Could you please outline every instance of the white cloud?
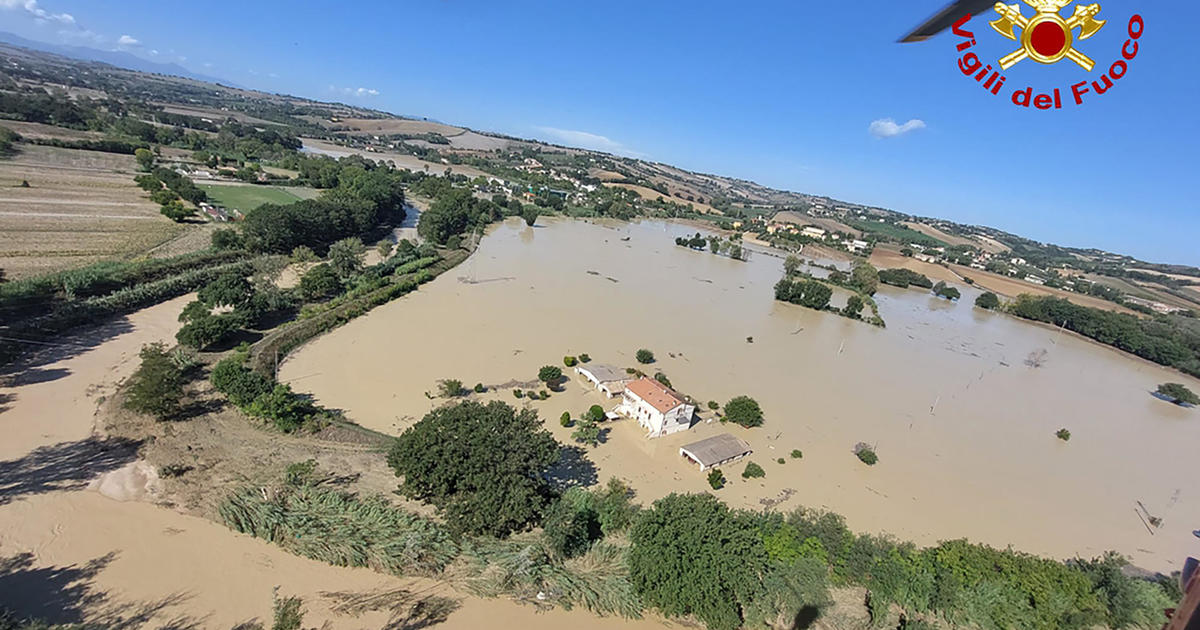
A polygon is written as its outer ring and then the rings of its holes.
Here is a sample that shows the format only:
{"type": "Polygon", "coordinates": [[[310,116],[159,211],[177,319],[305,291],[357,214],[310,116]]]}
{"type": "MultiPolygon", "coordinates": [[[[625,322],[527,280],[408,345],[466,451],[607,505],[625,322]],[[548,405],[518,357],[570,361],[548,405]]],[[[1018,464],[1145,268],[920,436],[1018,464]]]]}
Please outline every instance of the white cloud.
{"type": "Polygon", "coordinates": [[[118,47],[126,48],[127,47],[135,47],[140,45],[140,41],[127,34],[123,34],[118,38],[117,43],[118,47]]]}
{"type": "Polygon", "coordinates": [[[634,157],[640,157],[644,155],[628,148],[622,144],[605,136],[584,131],[563,129],[548,127],[536,127],[539,131],[567,145],[634,157]]]}
{"type": "Polygon", "coordinates": [[[926,126],[925,121],[918,119],[912,119],[902,124],[898,124],[891,118],[878,119],[870,123],[869,128],[870,134],[878,138],[889,138],[901,135],[917,130],[925,128],[926,126]]]}
{"type": "Polygon", "coordinates": [[[378,96],[381,93],[375,89],[362,87],[354,88],[347,87],[341,88],[331,85],[330,84],[329,91],[352,97],[361,98],[378,96]]]}
{"type": "Polygon", "coordinates": [[[23,10],[39,21],[52,21],[64,24],[75,24],[75,19],[71,14],[65,13],[54,13],[47,11],[39,6],[37,0],[0,0],[0,8],[9,9],[19,9],[23,10]]]}

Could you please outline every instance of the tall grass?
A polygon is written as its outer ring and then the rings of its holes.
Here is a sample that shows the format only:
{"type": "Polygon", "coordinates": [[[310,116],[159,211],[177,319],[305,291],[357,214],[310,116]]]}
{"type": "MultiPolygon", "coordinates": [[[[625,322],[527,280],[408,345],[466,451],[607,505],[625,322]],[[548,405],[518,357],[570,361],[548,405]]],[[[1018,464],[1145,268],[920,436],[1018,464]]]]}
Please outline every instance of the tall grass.
{"type": "Polygon", "coordinates": [[[629,578],[624,548],[605,542],[596,543],[583,557],[567,560],[558,560],[541,540],[529,541],[489,541],[471,547],[465,552],[468,574],[465,587],[473,593],[485,597],[507,596],[556,604],[568,609],[578,605],[600,615],[617,615],[628,618],[639,618],[644,607],[629,578]]]}
{"type": "Polygon", "coordinates": [[[459,554],[459,547],[439,525],[392,505],[382,497],[361,497],[334,489],[316,486],[285,486],[277,489],[245,488],[227,497],[219,507],[219,514],[226,525],[233,529],[274,543],[292,553],[338,566],[365,567],[395,575],[433,575],[441,572],[459,554]]]}

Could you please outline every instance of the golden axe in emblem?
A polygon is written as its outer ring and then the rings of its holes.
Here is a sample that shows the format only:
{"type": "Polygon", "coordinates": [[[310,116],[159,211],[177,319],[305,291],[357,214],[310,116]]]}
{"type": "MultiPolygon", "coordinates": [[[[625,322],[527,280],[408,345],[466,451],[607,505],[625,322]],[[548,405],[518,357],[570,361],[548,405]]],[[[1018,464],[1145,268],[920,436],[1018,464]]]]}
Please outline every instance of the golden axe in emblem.
{"type": "Polygon", "coordinates": [[[1023,15],[1019,4],[1006,5],[998,1],[993,8],[1001,17],[989,23],[995,30],[1008,39],[1018,40],[1015,30],[1018,26],[1022,31],[1020,38],[1021,48],[999,60],[1001,68],[1006,70],[1027,57],[1042,64],[1054,64],[1065,57],[1074,61],[1086,70],[1091,71],[1095,64],[1093,60],[1073,47],[1074,39],[1073,33],[1076,28],[1080,29],[1078,40],[1088,39],[1103,27],[1107,21],[1094,19],[1101,9],[1100,4],[1077,5],[1070,19],[1063,19],[1058,12],[1075,0],[1022,0],[1037,11],[1031,19],[1023,15]]]}

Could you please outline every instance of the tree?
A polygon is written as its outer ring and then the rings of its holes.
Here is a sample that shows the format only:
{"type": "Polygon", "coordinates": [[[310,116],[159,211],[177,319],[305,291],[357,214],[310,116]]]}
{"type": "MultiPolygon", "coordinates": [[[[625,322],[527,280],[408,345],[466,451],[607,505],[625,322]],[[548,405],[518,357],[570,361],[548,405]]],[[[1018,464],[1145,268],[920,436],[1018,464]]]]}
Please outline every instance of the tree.
{"type": "Polygon", "coordinates": [[[852,295],[847,301],[846,305],[842,310],[845,315],[854,318],[859,318],[864,307],[863,299],[858,295],[852,295]]]}
{"type": "Polygon", "coordinates": [[[576,429],[572,434],[572,439],[578,442],[594,447],[598,445],[601,431],[597,423],[589,418],[582,418],[578,424],[576,429]]]}
{"type": "Polygon", "coordinates": [[[718,490],[723,487],[726,481],[724,475],[719,469],[714,468],[709,471],[707,477],[707,481],[713,490],[718,490]]]}
{"type": "Polygon", "coordinates": [[[565,367],[574,367],[578,362],[575,356],[565,356],[563,360],[565,367]]]}
{"type": "MultiPolygon", "coordinates": [[[[543,532],[552,549],[560,558],[569,558],[581,555],[587,551],[594,540],[600,538],[600,528],[596,512],[585,502],[565,495],[549,507],[545,518],[543,532]]],[[[572,488],[571,491],[581,491],[577,488],[572,488]]]]}
{"type": "Polygon", "coordinates": [[[140,169],[145,172],[149,172],[153,170],[155,162],[155,156],[153,152],[145,148],[139,148],[135,150],[134,155],[136,161],[140,169]]]}
{"type": "Polygon", "coordinates": [[[557,383],[563,378],[563,374],[561,368],[550,365],[541,367],[538,373],[538,379],[544,382],[548,385],[552,386],[557,383]]]}
{"type": "Polygon", "coordinates": [[[213,231],[211,238],[212,245],[215,249],[226,250],[243,249],[244,243],[239,232],[230,228],[223,228],[213,231]]]}
{"type": "Polygon", "coordinates": [[[763,577],[760,590],[752,597],[743,610],[746,628],[769,628],[773,630],[792,630],[797,627],[797,620],[808,611],[813,616],[832,604],[828,588],[828,567],[817,558],[801,557],[785,563],[774,563],[763,577]]]}
{"type": "Polygon", "coordinates": [[[647,605],[657,608],[665,616],[694,615],[711,630],[735,630],[743,625],[742,610],[760,590],[760,575],[766,566],[766,552],[757,528],[753,526],[751,515],[733,511],[710,494],[684,495],[672,494],[655,502],[652,508],[641,513],[630,531],[631,547],[628,553],[629,579],[647,605]]]}
{"type": "Polygon", "coordinates": [[[997,295],[991,292],[985,292],[979,295],[975,301],[975,306],[985,309],[990,310],[998,307],[1000,303],[997,295]]]}
{"type": "Polygon", "coordinates": [[[162,343],[155,343],[144,346],[140,352],[141,364],[131,378],[127,397],[124,404],[131,410],[152,415],[161,420],[172,418],[180,412],[185,380],[181,370],[175,363],[162,343]]]}
{"type": "Polygon", "coordinates": [[[958,289],[947,285],[944,281],[940,281],[932,287],[932,292],[939,297],[951,300],[957,300],[961,295],[958,289]]]}
{"type": "Polygon", "coordinates": [[[380,240],[376,245],[376,249],[381,259],[386,259],[390,257],[393,251],[394,247],[393,243],[385,239],[386,240],[380,240]]]}
{"type": "Polygon", "coordinates": [[[179,343],[196,349],[201,350],[224,340],[240,328],[239,318],[235,315],[228,314],[226,315],[208,316],[197,319],[186,324],[176,333],[176,338],[179,343]]]}
{"type": "Polygon", "coordinates": [[[329,264],[322,263],[307,271],[300,279],[299,287],[301,295],[308,300],[315,300],[330,297],[341,292],[342,288],[342,282],[340,277],[329,264]]]}
{"type": "Polygon", "coordinates": [[[527,225],[533,228],[539,215],[537,206],[533,205],[529,205],[524,207],[521,215],[527,225]]]}
{"type": "Polygon", "coordinates": [[[527,409],[519,411],[501,402],[482,403],[467,401],[433,410],[398,437],[389,453],[387,462],[402,481],[399,492],[411,498],[428,501],[440,509],[450,527],[457,532],[503,536],[526,528],[539,520],[553,493],[544,475],[560,459],[560,446],[542,426],[536,412],[527,409]]]}
{"type": "Polygon", "coordinates": [[[1071,437],[1071,432],[1065,428],[1060,428],[1055,434],[1057,438],[1063,441],[1069,441],[1071,437]]]}
{"type": "Polygon", "coordinates": [[[245,407],[257,398],[270,392],[274,386],[271,379],[243,365],[241,358],[235,356],[224,359],[217,363],[212,370],[211,379],[214,388],[225,394],[229,401],[240,407],[245,407]]]}
{"type": "Polygon", "coordinates": [[[854,265],[849,282],[858,291],[867,295],[873,295],[877,290],[880,279],[878,270],[872,265],[866,262],[860,262],[854,265]]]}
{"type": "Polygon", "coordinates": [[[181,222],[194,214],[194,210],[185,207],[181,201],[177,200],[173,200],[161,205],[160,213],[175,222],[181,222]]]}
{"type": "Polygon", "coordinates": [[[341,279],[347,279],[360,271],[363,265],[363,257],[365,253],[365,247],[361,240],[356,237],[350,237],[334,242],[329,248],[329,264],[341,279]]]}
{"type": "Polygon", "coordinates": [[[652,351],[643,348],[638,350],[635,355],[636,360],[640,363],[645,364],[649,364],[655,362],[655,357],[652,351]]]}
{"type": "Polygon", "coordinates": [[[1157,393],[1170,399],[1177,404],[1186,404],[1195,405],[1200,404],[1200,397],[1188,389],[1185,385],[1178,383],[1166,383],[1158,385],[1157,393]]]}
{"type": "Polygon", "coordinates": [[[654,374],[653,378],[660,383],[666,387],[671,388],[672,385],[670,380],[665,373],[659,371],[654,374]]]}
{"type": "Polygon", "coordinates": [[[599,405],[593,405],[590,406],[586,414],[586,417],[594,422],[600,422],[606,417],[604,409],[599,405]]]}
{"type": "Polygon", "coordinates": [[[736,396],[726,403],[724,409],[726,419],[747,428],[761,426],[763,422],[763,415],[759,404],[752,398],[745,396],[736,396]]]}
{"type": "Polygon", "coordinates": [[[802,264],[802,260],[798,257],[794,255],[789,255],[785,258],[784,265],[784,269],[786,276],[794,275],[800,268],[802,264]]]}
{"type": "Polygon", "coordinates": [[[253,291],[249,282],[241,275],[234,273],[225,273],[203,287],[198,293],[198,299],[204,304],[211,307],[224,306],[235,306],[243,303],[249,298],[253,291]]]}
{"type": "Polygon", "coordinates": [[[560,417],[560,426],[565,428],[571,426],[572,422],[571,416],[569,411],[564,411],[560,417]]]}
{"type": "Polygon", "coordinates": [[[827,307],[832,296],[832,289],[820,281],[809,279],[799,280],[794,282],[784,277],[775,286],[775,293],[776,299],[804,306],[818,310],[823,310],[827,307]]]}

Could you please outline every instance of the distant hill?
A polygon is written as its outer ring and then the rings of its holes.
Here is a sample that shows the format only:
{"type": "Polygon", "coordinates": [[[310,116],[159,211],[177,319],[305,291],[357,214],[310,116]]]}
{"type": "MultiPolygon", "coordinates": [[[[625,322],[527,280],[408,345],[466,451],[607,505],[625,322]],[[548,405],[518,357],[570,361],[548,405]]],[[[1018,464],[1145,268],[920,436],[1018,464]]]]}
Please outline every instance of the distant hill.
{"type": "Polygon", "coordinates": [[[233,85],[225,80],[195,73],[180,65],[173,63],[160,63],[147,60],[125,51],[116,50],[108,51],[80,46],[70,46],[30,40],[12,33],[0,31],[0,42],[33,50],[51,53],[79,60],[100,62],[127,69],[147,73],[176,76],[212,83],[233,85]]]}

